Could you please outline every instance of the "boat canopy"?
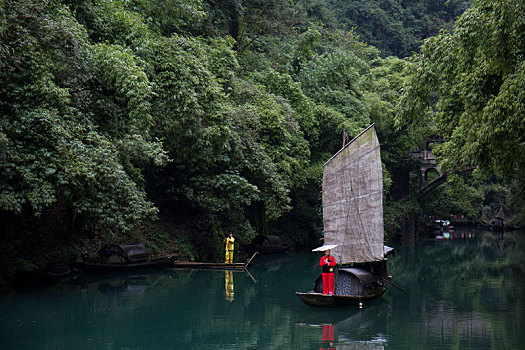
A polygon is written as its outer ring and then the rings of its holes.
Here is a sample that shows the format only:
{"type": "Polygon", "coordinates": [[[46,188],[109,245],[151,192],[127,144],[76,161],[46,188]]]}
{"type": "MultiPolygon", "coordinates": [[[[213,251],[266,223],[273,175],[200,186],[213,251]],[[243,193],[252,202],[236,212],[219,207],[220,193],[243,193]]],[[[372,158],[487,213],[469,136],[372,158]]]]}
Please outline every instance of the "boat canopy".
{"type": "Polygon", "coordinates": [[[344,272],[349,273],[355,276],[360,281],[362,285],[367,285],[376,281],[377,280],[377,276],[370,272],[359,268],[341,268],[340,270],[339,268],[339,273],[344,272]]]}
{"type": "Polygon", "coordinates": [[[115,258],[119,258],[121,262],[136,262],[147,261],[149,256],[149,252],[145,246],[141,243],[125,244],[121,244],[113,243],[111,244],[106,244],[99,250],[98,254],[101,262],[109,262],[109,260],[115,261],[115,258]]]}
{"type": "Polygon", "coordinates": [[[375,129],[373,124],[347,144],[324,165],[322,196],[324,232],[324,245],[334,244],[339,246],[331,252],[339,264],[380,261],[384,259],[383,193],[382,165],[380,155],[380,146],[375,129]]]}

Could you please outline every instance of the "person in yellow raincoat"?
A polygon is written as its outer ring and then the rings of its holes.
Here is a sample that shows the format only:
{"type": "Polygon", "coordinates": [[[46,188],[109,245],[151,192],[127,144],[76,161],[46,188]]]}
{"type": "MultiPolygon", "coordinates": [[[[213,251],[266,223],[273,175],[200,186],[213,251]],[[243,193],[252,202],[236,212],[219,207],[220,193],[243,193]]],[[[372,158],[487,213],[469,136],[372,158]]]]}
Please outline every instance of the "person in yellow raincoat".
{"type": "Polygon", "coordinates": [[[232,233],[229,233],[229,237],[225,238],[224,241],[226,243],[225,246],[225,263],[233,263],[234,243],[235,238],[234,240],[232,233]]]}

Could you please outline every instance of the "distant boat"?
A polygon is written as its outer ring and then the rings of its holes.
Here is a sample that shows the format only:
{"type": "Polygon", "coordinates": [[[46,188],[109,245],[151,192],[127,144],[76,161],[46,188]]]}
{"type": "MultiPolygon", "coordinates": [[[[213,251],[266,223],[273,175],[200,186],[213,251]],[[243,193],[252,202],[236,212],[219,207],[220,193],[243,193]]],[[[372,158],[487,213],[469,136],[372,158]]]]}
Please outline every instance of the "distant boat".
{"type": "Polygon", "coordinates": [[[261,254],[267,254],[278,253],[286,251],[292,246],[290,243],[284,243],[281,237],[277,235],[256,235],[250,244],[243,246],[243,249],[252,253],[254,252],[258,252],[261,254]]]}
{"type": "Polygon", "coordinates": [[[481,217],[477,220],[480,224],[486,227],[491,227],[497,229],[507,229],[519,228],[519,226],[512,222],[511,217],[510,210],[501,202],[494,210],[486,209],[482,210],[481,217]]]}
{"type": "Polygon", "coordinates": [[[338,265],[335,272],[335,295],[322,294],[323,289],[321,275],[315,280],[313,292],[299,292],[295,293],[304,303],[311,306],[334,307],[359,303],[382,296],[385,292],[392,278],[387,273],[387,256],[393,253],[394,249],[384,245],[382,165],[380,155],[380,147],[374,125],[372,124],[333,156],[324,166],[322,198],[323,211],[324,239],[325,246],[336,245],[331,251],[338,265]]]}
{"type": "Polygon", "coordinates": [[[177,256],[173,255],[167,257],[149,260],[149,252],[144,245],[140,243],[124,244],[113,243],[104,245],[97,253],[98,257],[98,262],[94,263],[84,262],[75,264],[74,267],[85,273],[100,273],[126,271],[164,267],[171,267],[177,256]]]}

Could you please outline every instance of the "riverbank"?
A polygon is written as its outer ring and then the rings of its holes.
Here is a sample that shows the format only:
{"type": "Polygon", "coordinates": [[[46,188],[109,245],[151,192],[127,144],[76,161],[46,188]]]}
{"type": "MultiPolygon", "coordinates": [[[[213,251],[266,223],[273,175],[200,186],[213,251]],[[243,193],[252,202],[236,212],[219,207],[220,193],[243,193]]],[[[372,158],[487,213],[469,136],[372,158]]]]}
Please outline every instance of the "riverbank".
{"type": "Polygon", "coordinates": [[[95,261],[97,250],[106,243],[126,243],[139,242],[144,244],[148,249],[151,259],[164,257],[175,253],[182,258],[192,260],[195,254],[193,248],[188,241],[189,228],[177,228],[164,222],[155,222],[142,226],[133,232],[126,234],[71,234],[62,230],[43,229],[35,226],[31,229],[19,230],[11,230],[4,232],[0,239],[0,291],[10,290],[14,287],[15,275],[18,271],[26,271],[38,269],[54,264],[71,264],[77,262],[95,261]]]}

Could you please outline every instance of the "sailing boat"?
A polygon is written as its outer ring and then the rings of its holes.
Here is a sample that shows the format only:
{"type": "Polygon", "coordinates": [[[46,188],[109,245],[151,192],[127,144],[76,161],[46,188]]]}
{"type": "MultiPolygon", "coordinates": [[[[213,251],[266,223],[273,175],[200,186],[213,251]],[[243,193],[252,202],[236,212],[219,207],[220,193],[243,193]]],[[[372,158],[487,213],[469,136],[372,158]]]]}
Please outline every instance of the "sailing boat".
{"type": "Polygon", "coordinates": [[[386,257],[393,253],[393,248],[384,246],[382,166],[380,156],[380,147],[374,125],[372,124],[347,144],[324,164],[322,196],[323,211],[324,241],[325,245],[313,250],[318,251],[334,248],[330,251],[339,264],[335,272],[335,295],[322,295],[322,276],[315,280],[314,291],[305,293],[297,292],[296,295],[306,304],[312,306],[338,306],[363,302],[381,296],[386,290],[392,278],[387,274],[386,257]]]}

